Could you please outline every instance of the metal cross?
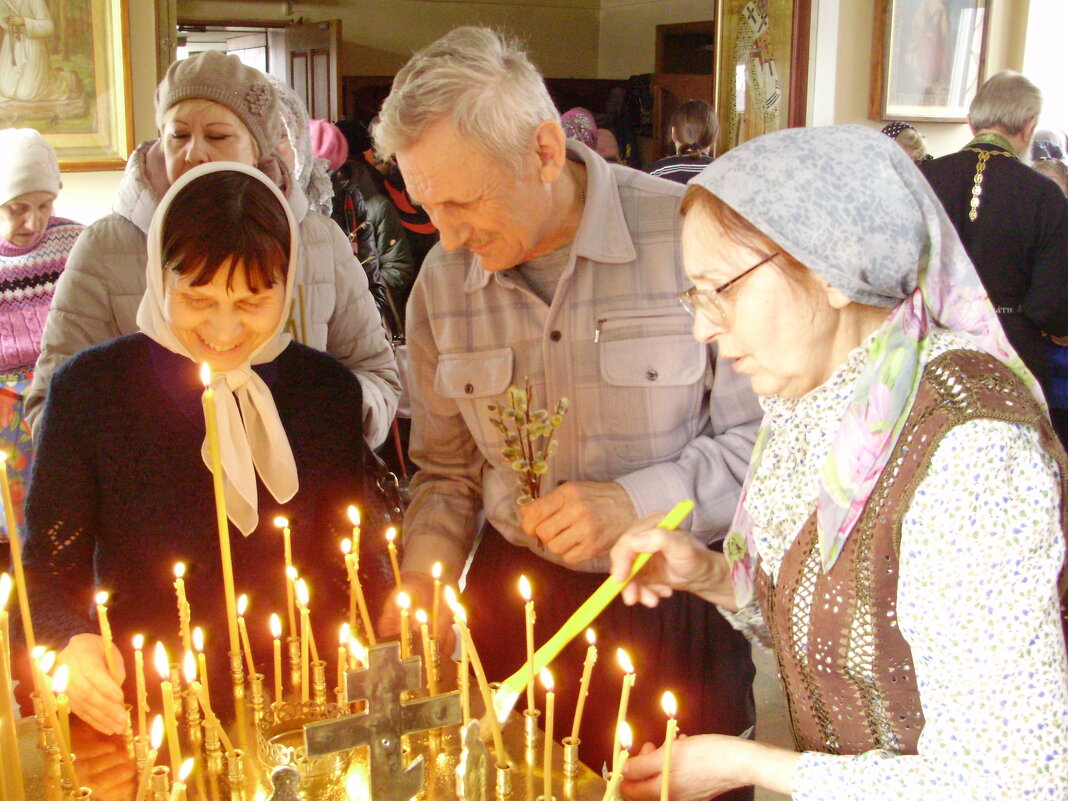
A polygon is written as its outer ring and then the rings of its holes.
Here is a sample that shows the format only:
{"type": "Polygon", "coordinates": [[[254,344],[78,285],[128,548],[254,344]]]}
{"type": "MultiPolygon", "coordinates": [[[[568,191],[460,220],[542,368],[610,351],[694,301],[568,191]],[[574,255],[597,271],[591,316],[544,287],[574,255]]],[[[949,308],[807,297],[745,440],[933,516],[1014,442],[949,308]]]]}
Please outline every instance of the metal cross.
{"type": "Polygon", "coordinates": [[[403,735],[421,732],[461,722],[461,709],[459,691],[413,701],[402,701],[401,693],[421,687],[421,657],[400,660],[399,642],[388,642],[369,649],[367,670],[346,672],[347,701],[367,700],[367,710],[360,714],[306,725],[304,729],[307,754],[312,758],[365,746],[369,747],[370,795],[377,801],[407,801],[423,789],[423,759],[422,754],[406,768],[403,763],[401,741],[403,735]]]}

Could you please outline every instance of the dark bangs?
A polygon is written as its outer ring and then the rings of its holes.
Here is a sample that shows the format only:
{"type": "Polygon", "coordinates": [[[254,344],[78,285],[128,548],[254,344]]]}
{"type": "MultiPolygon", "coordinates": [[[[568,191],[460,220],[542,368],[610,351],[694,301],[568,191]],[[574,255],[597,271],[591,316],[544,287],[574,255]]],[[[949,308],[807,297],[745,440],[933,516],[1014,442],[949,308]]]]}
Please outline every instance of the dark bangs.
{"type": "Polygon", "coordinates": [[[289,224],[284,208],[271,190],[255,177],[241,172],[221,171],[204,175],[192,181],[176,195],[167,212],[162,231],[162,257],[165,268],[189,278],[192,286],[202,286],[212,281],[220,268],[228,262],[227,285],[231,289],[239,262],[243,268],[251,292],[259,292],[287,279],[291,245],[289,224]]]}

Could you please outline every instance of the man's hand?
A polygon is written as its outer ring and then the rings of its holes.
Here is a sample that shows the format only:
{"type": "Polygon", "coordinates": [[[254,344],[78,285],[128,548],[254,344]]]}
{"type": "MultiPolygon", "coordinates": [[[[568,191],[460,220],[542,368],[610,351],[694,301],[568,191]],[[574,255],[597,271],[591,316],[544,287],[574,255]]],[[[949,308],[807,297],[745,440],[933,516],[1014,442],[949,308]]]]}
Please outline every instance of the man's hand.
{"type": "MultiPolygon", "coordinates": [[[[401,573],[402,591],[408,593],[412,602],[411,610],[413,615],[416,610],[423,609],[429,617],[432,613],[433,597],[433,578],[425,574],[407,571],[401,573]]],[[[376,628],[376,635],[382,639],[397,638],[400,631],[400,611],[396,601],[398,589],[394,589],[387,599],[376,628]]],[[[438,643],[439,651],[443,658],[451,658],[455,645],[455,638],[452,626],[453,618],[451,610],[444,600],[444,586],[439,611],[440,642],[438,643]]]]}
{"type": "Polygon", "coordinates": [[[121,685],[125,677],[125,671],[122,655],[112,643],[111,649],[118,675],[117,681],[110,676],[105,659],[103,638],[99,635],[86,633],[72,637],[57,659],[57,664],[68,664],[70,672],[67,693],[72,711],[100,732],[110,735],[122,733],[125,729],[127,718],[121,685]]]}
{"type": "Polygon", "coordinates": [[[620,484],[613,482],[576,482],[562,484],[526,506],[520,507],[520,523],[525,533],[542,541],[551,552],[562,557],[568,564],[576,564],[598,556],[606,555],[616,541],[636,520],[637,514],[628,495],[620,484]]]}

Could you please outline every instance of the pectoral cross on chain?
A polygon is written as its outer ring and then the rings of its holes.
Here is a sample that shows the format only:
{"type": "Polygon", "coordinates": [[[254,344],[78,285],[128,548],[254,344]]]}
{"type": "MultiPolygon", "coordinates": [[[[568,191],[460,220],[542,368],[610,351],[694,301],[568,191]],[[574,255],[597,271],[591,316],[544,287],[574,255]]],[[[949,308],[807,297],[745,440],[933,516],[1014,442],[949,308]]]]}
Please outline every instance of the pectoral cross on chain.
{"type": "Polygon", "coordinates": [[[401,692],[421,687],[421,657],[400,660],[399,642],[389,642],[370,648],[368,656],[368,669],[346,672],[347,701],[367,700],[366,712],[333,720],[310,724],[304,726],[306,750],[311,758],[365,746],[369,746],[370,795],[376,801],[407,801],[423,789],[423,758],[422,754],[406,768],[402,762],[402,735],[421,732],[461,722],[460,698],[457,691],[438,696],[406,702],[401,700],[401,692]]]}

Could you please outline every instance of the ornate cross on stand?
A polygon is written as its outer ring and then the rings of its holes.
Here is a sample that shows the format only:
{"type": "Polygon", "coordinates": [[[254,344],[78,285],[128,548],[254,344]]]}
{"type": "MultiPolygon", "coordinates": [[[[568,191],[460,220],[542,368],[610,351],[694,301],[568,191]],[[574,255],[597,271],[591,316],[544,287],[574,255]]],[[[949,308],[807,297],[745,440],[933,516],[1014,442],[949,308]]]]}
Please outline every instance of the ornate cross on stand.
{"type": "Polygon", "coordinates": [[[318,757],[367,745],[369,749],[370,794],[374,801],[407,801],[423,789],[424,775],[422,754],[405,768],[402,758],[401,739],[403,735],[435,729],[462,721],[459,691],[412,701],[402,701],[401,692],[421,688],[422,660],[418,656],[401,661],[398,642],[389,642],[370,648],[368,656],[368,669],[346,672],[347,701],[367,700],[367,710],[360,714],[306,725],[304,729],[307,754],[311,757],[318,757]]]}

